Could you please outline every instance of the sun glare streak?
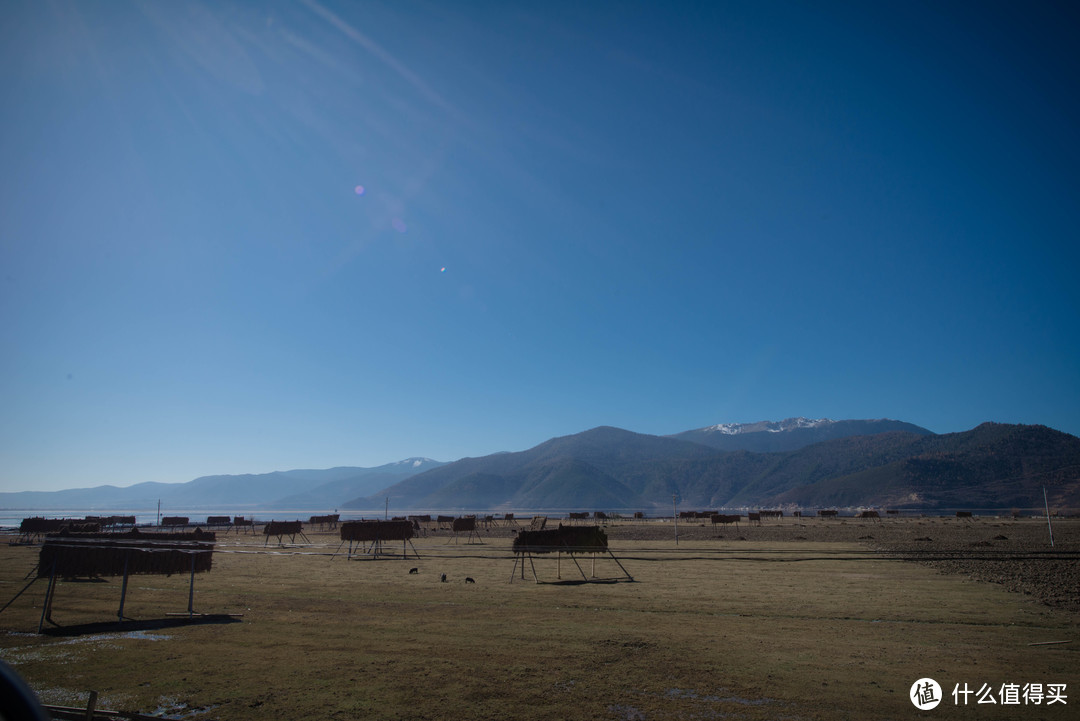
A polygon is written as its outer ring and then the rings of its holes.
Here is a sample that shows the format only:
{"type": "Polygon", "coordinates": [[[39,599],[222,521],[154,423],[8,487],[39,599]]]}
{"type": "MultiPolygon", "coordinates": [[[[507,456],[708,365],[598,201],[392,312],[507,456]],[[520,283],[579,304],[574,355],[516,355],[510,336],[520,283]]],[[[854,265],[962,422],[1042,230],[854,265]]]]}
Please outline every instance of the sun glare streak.
{"type": "Polygon", "coordinates": [[[252,95],[261,95],[266,88],[261,74],[237,32],[224,22],[211,10],[196,4],[175,4],[149,3],[140,6],[141,12],[178,48],[215,79],[233,88],[252,95]]]}
{"type": "Polygon", "coordinates": [[[399,75],[425,98],[429,102],[459,120],[463,117],[449,102],[433,89],[419,76],[378,44],[337,15],[314,0],[304,0],[304,4],[310,9],[339,30],[349,38],[399,75]]]}

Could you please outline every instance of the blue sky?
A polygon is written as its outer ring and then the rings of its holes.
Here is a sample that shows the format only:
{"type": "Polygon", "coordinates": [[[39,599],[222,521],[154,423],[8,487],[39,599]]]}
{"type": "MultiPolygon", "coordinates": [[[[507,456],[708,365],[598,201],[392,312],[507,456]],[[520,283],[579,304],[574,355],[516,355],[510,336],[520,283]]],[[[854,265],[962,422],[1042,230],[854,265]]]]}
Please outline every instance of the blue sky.
{"type": "Polygon", "coordinates": [[[1039,423],[1080,435],[1080,302],[1077,233],[1080,110],[1075,12],[1069,3],[505,2],[26,2],[0,4],[0,490],[21,490],[186,481],[201,475],[388,463],[416,454],[445,460],[517,449],[603,424],[663,435],[712,424],[792,417],[896,418],[948,433],[986,422],[1039,423]]]}

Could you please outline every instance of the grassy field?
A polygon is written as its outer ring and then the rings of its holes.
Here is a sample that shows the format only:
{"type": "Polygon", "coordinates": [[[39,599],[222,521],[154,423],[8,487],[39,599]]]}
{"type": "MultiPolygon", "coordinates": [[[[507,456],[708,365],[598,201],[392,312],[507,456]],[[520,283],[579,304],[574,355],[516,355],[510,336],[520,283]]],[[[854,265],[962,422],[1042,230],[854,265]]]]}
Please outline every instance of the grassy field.
{"type": "MultiPolygon", "coordinates": [[[[244,615],[239,619],[175,625],[165,614],[187,609],[188,577],[141,576],[130,581],[123,628],[115,625],[121,581],[60,583],[52,616],[61,627],[36,636],[46,582],[40,580],[0,615],[0,656],[27,679],[47,704],[80,705],[91,689],[100,692],[99,707],[196,719],[585,719],[899,719],[916,717],[1072,719],[1080,702],[1080,617],[1000,587],[888,557],[855,540],[815,540],[812,531],[799,531],[800,540],[775,540],[687,527],[677,546],[672,538],[611,529],[611,548],[635,582],[583,584],[533,583],[531,570],[509,583],[514,562],[508,533],[484,535],[484,544],[451,543],[446,533],[413,540],[421,559],[349,560],[329,557],[338,544],[334,534],[309,534],[314,545],[288,549],[262,548],[263,538],[220,536],[212,572],[195,576],[195,611],[244,615]],[[1003,683],[1067,684],[1068,705],[953,705],[954,684],[999,688],[1003,683]],[[919,712],[908,699],[912,682],[927,675],[939,681],[947,698],[935,711],[919,712]]],[[[0,602],[15,596],[36,562],[37,547],[2,546],[0,550],[0,602]]],[[[555,557],[536,557],[536,572],[543,581],[556,581],[555,557]]],[[[1076,542],[1080,523],[1055,526],[1062,543],[1076,542]]],[[[595,562],[600,578],[622,575],[610,558],[595,562]]],[[[581,579],[572,562],[562,559],[562,580],[581,579]]]]}

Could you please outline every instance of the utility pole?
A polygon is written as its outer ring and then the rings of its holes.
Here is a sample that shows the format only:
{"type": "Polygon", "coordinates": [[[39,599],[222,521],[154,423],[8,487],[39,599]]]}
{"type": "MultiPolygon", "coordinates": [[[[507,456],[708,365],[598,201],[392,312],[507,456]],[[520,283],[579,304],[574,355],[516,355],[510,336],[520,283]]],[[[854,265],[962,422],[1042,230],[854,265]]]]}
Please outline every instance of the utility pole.
{"type": "Polygon", "coordinates": [[[1054,543],[1052,531],[1052,527],[1051,523],[1047,497],[1045,486],[1043,487],[1044,497],[1044,502],[1046,510],[1047,519],[1050,538],[1051,547],[1054,547],[1054,543]]]}
{"type": "Polygon", "coordinates": [[[677,494],[673,494],[673,515],[675,535],[675,542],[677,547],[679,539],[677,521],[678,516],[677,507],[677,494]]]}
{"type": "Polygon", "coordinates": [[[386,498],[386,505],[384,513],[384,520],[388,520],[388,504],[389,500],[387,496],[386,498]]]}

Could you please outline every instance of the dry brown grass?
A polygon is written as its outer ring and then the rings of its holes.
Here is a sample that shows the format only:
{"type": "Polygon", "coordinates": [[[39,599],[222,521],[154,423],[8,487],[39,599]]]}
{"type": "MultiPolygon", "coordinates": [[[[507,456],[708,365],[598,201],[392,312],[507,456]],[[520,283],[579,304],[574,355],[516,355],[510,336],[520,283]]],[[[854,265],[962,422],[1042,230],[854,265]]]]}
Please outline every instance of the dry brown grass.
{"type": "MultiPolygon", "coordinates": [[[[468,719],[922,718],[906,696],[913,681],[931,675],[950,691],[953,683],[1065,683],[1078,698],[1067,706],[952,708],[951,698],[935,712],[982,718],[1071,718],[1070,707],[1080,702],[1080,618],[999,587],[876,554],[854,540],[787,540],[713,537],[686,527],[681,543],[616,527],[610,530],[612,548],[637,582],[564,586],[508,580],[513,565],[509,532],[485,535],[486,544],[447,544],[447,535],[413,539],[421,560],[347,560],[327,556],[338,544],[334,534],[308,534],[318,546],[279,552],[243,535],[220,542],[212,573],[196,576],[196,611],[244,614],[242,621],[153,628],[138,625],[75,635],[35,635],[45,583],[37,583],[0,616],[0,655],[25,676],[48,703],[77,704],[91,688],[101,693],[99,707],[147,712],[169,710],[176,716],[197,719],[337,718],[434,719],[456,715],[468,719]],[[1071,640],[1064,645],[1030,646],[1031,642],[1071,640]]],[[[120,579],[102,583],[61,583],[52,616],[66,627],[116,620],[120,579]]],[[[187,608],[187,576],[132,578],[125,614],[150,621],[187,608]]],[[[0,602],[16,594],[36,559],[36,548],[0,547],[0,602]]],[[[555,580],[555,559],[535,560],[541,579],[555,580]]],[[[597,560],[598,576],[620,575],[610,560],[597,560]]],[[[564,580],[578,573],[564,558],[564,580]]],[[[1077,535],[1077,524],[1055,533],[1077,535]]]]}

